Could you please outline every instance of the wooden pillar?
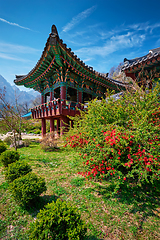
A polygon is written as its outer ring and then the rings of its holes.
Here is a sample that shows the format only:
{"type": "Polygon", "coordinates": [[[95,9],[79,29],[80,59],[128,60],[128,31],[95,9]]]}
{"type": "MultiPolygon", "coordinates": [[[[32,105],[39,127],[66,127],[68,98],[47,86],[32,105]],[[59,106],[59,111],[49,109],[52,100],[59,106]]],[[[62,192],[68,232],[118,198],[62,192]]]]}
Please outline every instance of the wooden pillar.
{"type": "Polygon", "coordinates": [[[61,116],[61,135],[62,135],[66,132],[68,131],[68,127],[69,121],[67,117],[65,116],[61,116]]]}
{"type": "Polygon", "coordinates": [[[61,86],[60,97],[62,99],[66,100],[66,86],[61,86]]]}
{"type": "Polygon", "coordinates": [[[81,103],[82,103],[82,92],[78,92],[78,102],[81,103]]]}
{"type": "Polygon", "coordinates": [[[44,102],[44,95],[41,94],[41,104],[45,103],[44,102]]]}
{"type": "Polygon", "coordinates": [[[60,119],[57,119],[57,134],[60,135],[60,119]]]}
{"type": "Polygon", "coordinates": [[[54,132],[54,118],[50,118],[50,133],[54,132]]]}
{"type": "Polygon", "coordinates": [[[42,129],[41,127],[42,131],[42,137],[44,137],[46,133],[46,119],[44,118],[42,118],[42,129]]]}

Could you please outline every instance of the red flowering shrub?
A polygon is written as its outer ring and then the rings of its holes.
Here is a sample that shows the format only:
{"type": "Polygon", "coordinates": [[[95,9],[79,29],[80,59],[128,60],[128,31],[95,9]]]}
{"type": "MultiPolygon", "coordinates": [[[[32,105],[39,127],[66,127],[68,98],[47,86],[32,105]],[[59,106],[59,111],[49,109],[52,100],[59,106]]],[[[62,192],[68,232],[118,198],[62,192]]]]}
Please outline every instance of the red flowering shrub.
{"type": "Polygon", "coordinates": [[[160,181],[160,108],[159,97],[160,87],[158,86],[153,91],[148,94],[143,93],[141,96],[137,93],[126,93],[122,99],[115,101],[111,98],[98,102],[95,100],[89,103],[87,112],[76,118],[74,122],[74,129],[70,130],[66,139],[67,142],[65,146],[69,146],[76,149],[79,153],[80,159],[83,159],[83,165],[84,171],[78,173],[87,178],[91,178],[113,180],[117,186],[125,182],[141,184],[148,182],[152,182],[156,180],[160,181]]]}
{"type": "MultiPolygon", "coordinates": [[[[147,150],[140,145],[136,143],[134,135],[130,135],[125,133],[120,132],[115,129],[103,132],[103,136],[100,137],[104,140],[99,143],[95,140],[89,144],[85,151],[90,152],[82,155],[85,160],[84,165],[87,171],[78,173],[85,177],[94,178],[92,177],[103,178],[112,177],[121,183],[127,179],[129,180],[133,179],[138,182],[147,181],[151,181],[151,182],[155,179],[160,179],[160,161],[158,160],[160,157],[159,155],[154,156],[147,150]]],[[[160,139],[158,139],[158,140],[160,144],[160,139]]]]}
{"type": "Polygon", "coordinates": [[[66,143],[65,147],[68,145],[73,148],[75,147],[79,147],[81,148],[86,144],[88,144],[88,142],[85,138],[81,136],[81,134],[80,132],[78,136],[77,134],[67,137],[66,139],[67,143],[66,143]]]}

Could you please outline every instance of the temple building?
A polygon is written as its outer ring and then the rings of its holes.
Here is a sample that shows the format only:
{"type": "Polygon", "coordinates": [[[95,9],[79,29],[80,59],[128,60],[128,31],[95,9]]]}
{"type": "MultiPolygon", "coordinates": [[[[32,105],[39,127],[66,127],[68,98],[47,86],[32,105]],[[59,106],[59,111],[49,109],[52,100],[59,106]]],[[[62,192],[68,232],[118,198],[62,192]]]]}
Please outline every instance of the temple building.
{"type": "Polygon", "coordinates": [[[108,78],[108,74],[102,74],[93,70],[93,68],[87,65],[76,56],[59,37],[56,27],[53,24],[52,30],[48,38],[43,52],[35,67],[26,75],[20,76],[18,75],[14,81],[16,85],[23,85],[28,88],[32,88],[41,94],[41,105],[38,106],[32,109],[32,117],[35,119],[41,119],[42,123],[42,136],[46,135],[46,120],[50,120],[50,132],[54,132],[54,121],[56,121],[57,131],[60,135],[60,129],[63,129],[62,134],[67,124],[73,125],[73,122],[67,116],[74,116],[84,109],[82,104],[94,98],[105,98],[106,89],[113,90],[117,93],[125,89],[127,84],[108,78]]]}
{"type": "Polygon", "coordinates": [[[136,81],[141,88],[142,85],[143,89],[150,88],[148,89],[152,89],[153,85],[154,82],[159,81],[160,77],[160,48],[158,48],[150,50],[148,54],[144,56],[137,58],[129,60],[126,57],[124,60],[124,64],[121,70],[124,71],[127,77],[131,77],[134,81],[136,81]]]}

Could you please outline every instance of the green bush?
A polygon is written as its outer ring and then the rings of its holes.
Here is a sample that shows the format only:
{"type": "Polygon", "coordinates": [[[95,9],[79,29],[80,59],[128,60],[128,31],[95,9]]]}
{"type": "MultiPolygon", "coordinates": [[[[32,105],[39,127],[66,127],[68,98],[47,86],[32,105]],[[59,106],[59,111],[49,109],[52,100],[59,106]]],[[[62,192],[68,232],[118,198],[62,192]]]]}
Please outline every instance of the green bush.
{"type": "Polygon", "coordinates": [[[25,206],[29,206],[29,204],[34,203],[34,202],[39,196],[39,195],[45,191],[46,191],[46,186],[44,178],[40,177],[36,177],[38,176],[34,173],[29,173],[27,174],[14,180],[10,185],[10,189],[14,198],[16,199],[19,204],[25,206]]]}
{"type": "Polygon", "coordinates": [[[74,128],[69,131],[66,136],[66,145],[72,147],[77,153],[79,150],[79,157],[78,161],[82,163],[83,171],[78,173],[88,179],[96,178],[96,179],[101,181],[102,179],[115,184],[115,192],[123,185],[128,185],[129,187],[137,185],[141,186],[147,183],[153,183],[160,180],[160,104],[159,99],[160,85],[157,85],[153,90],[146,93],[140,89],[136,92],[132,92],[132,91],[124,93],[123,97],[116,101],[112,96],[108,96],[107,100],[97,101],[96,99],[88,104],[87,112],[81,112],[81,115],[74,118],[74,128]]]}
{"type": "Polygon", "coordinates": [[[2,153],[7,149],[4,143],[2,142],[4,141],[0,141],[0,155],[2,153]]]}
{"type": "Polygon", "coordinates": [[[41,129],[40,131],[39,129],[34,132],[36,134],[40,134],[41,133],[41,129]]]}
{"type": "Polygon", "coordinates": [[[9,164],[7,170],[5,172],[5,177],[9,182],[13,182],[16,179],[27,174],[28,173],[32,171],[31,167],[27,163],[19,161],[15,162],[11,164],[9,164]]]}
{"type": "Polygon", "coordinates": [[[4,167],[8,167],[8,165],[19,160],[20,155],[18,155],[20,154],[16,151],[7,150],[1,154],[0,159],[2,163],[4,166],[4,167]]]}
{"type": "Polygon", "coordinates": [[[30,232],[30,240],[37,239],[42,239],[46,240],[50,239],[65,240],[70,240],[74,239],[77,240],[81,240],[85,239],[87,229],[85,224],[81,219],[81,217],[79,211],[74,207],[64,201],[64,202],[58,199],[55,204],[54,202],[53,202],[49,204],[42,210],[38,213],[37,218],[35,222],[31,224],[29,232],[30,232]]]}

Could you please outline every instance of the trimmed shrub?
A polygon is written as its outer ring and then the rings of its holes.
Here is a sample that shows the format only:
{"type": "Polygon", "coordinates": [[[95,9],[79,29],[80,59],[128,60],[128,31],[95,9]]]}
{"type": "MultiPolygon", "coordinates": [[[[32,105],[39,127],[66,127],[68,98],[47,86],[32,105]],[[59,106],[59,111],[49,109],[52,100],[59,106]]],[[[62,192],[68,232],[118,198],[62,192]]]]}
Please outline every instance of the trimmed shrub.
{"type": "Polygon", "coordinates": [[[18,161],[16,162],[15,162],[11,164],[9,164],[7,170],[5,172],[5,177],[9,182],[13,182],[16,179],[27,174],[28,173],[32,171],[31,167],[27,163],[18,161]]]}
{"type": "Polygon", "coordinates": [[[47,190],[44,178],[40,177],[36,177],[38,176],[34,173],[29,173],[27,174],[14,180],[10,185],[10,189],[14,198],[17,200],[20,205],[27,206],[31,203],[34,203],[34,199],[35,201],[39,196],[42,193],[47,190]]]}
{"type": "Polygon", "coordinates": [[[74,207],[70,204],[62,201],[58,199],[56,202],[57,203],[53,202],[49,204],[42,210],[37,214],[37,218],[35,222],[30,225],[30,231],[29,229],[30,235],[30,240],[37,239],[42,239],[46,240],[50,239],[65,240],[70,240],[74,239],[77,240],[81,240],[85,239],[87,229],[85,224],[81,219],[80,213],[77,208],[74,207]]]}
{"type": "Polygon", "coordinates": [[[8,167],[8,165],[19,160],[20,155],[19,154],[17,151],[6,150],[6,151],[2,153],[0,159],[2,163],[4,166],[4,167],[8,167]]]}
{"type": "Polygon", "coordinates": [[[7,149],[4,143],[2,142],[4,141],[0,141],[0,155],[2,153],[7,149]]]}

